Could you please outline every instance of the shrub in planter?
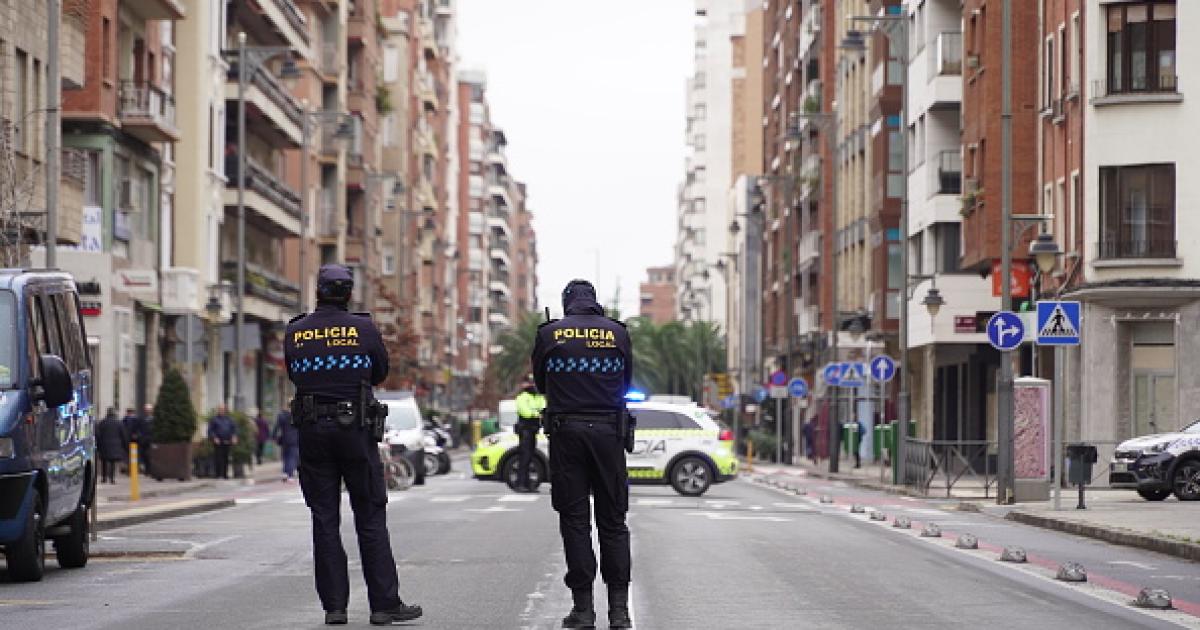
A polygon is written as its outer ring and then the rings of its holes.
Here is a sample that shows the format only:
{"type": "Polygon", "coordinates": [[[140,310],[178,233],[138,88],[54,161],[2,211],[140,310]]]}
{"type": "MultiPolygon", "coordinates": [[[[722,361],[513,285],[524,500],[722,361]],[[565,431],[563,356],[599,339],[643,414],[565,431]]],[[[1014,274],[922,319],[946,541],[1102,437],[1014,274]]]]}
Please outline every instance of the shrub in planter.
{"type": "Polygon", "coordinates": [[[196,430],[196,414],[191,402],[188,386],[177,370],[171,370],[166,373],[156,399],[152,431],[154,444],[151,453],[151,469],[156,479],[173,478],[183,481],[191,478],[192,466],[192,440],[196,430]]]}

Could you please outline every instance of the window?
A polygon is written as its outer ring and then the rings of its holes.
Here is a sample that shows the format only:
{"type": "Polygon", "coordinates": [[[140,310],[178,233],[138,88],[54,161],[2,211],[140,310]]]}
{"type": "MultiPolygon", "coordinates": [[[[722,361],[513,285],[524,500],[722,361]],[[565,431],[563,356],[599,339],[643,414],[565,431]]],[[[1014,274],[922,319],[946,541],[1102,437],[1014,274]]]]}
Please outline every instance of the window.
{"type": "Polygon", "coordinates": [[[899,130],[892,130],[888,132],[888,165],[887,170],[890,172],[903,172],[903,162],[904,158],[903,149],[903,139],[899,130]]]}
{"type": "Polygon", "coordinates": [[[1066,235],[1067,215],[1069,215],[1066,204],[1066,178],[1059,178],[1055,184],[1054,193],[1054,213],[1057,230],[1058,241],[1063,251],[1067,251],[1069,245],[1064,239],[1066,235]]]}
{"type": "Polygon", "coordinates": [[[1083,44],[1082,35],[1080,13],[1076,12],[1072,16],[1071,20],[1070,39],[1072,46],[1070,80],[1068,84],[1068,95],[1077,97],[1079,93],[1080,81],[1082,77],[1083,44]]]}
{"type": "Polygon", "coordinates": [[[102,71],[101,76],[103,80],[111,80],[111,54],[110,56],[111,25],[110,18],[102,17],[101,40],[102,71]]]}
{"type": "Polygon", "coordinates": [[[28,83],[28,56],[26,52],[18,48],[15,55],[16,71],[15,96],[14,143],[17,150],[23,152],[27,149],[26,145],[24,129],[30,123],[29,116],[29,104],[27,99],[28,83]]]}
{"type": "Polygon", "coordinates": [[[1064,249],[1068,253],[1074,251],[1076,244],[1075,232],[1076,230],[1076,223],[1081,213],[1082,197],[1081,181],[1079,171],[1074,171],[1071,176],[1070,200],[1069,205],[1070,210],[1066,214],[1065,241],[1066,245],[1064,249]]]}
{"type": "Polygon", "coordinates": [[[1044,46],[1044,56],[1043,60],[1044,68],[1043,88],[1042,86],[1043,95],[1042,102],[1044,110],[1049,110],[1053,108],[1055,80],[1056,79],[1055,66],[1055,59],[1054,54],[1055,48],[1053,36],[1046,38],[1044,46]]]}
{"type": "Polygon", "coordinates": [[[639,429],[675,429],[680,428],[679,418],[677,414],[671,412],[646,409],[640,409],[633,412],[637,420],[637,425],[639,429]]]}
{"type": "Polygon", "coordinates": [[[382,255],[382,274],[388,276],[394,275],[396,270],[396,262],[395,253],[389,249],[386,249],[382,255]]]}
{"type": "Polygon", "coordinates": [[[960,270],[959,262],[961,249],[960,240],[961,223],[939,223],[937,232],[938,242],[938,252],[937,273],[952,273],[960,270]]]}
{"type": "Polygon", "coordinates": [[[1136,92],[1174,92],[1176,88],[1176,52],[1175,1],[1141,1],[1107,6],[1107,94],[1116,94],[1136,92]]]}
{"type": "Polygon", "coordinates": [[[1099,258],[1104,259],[1135,258],[1175,258],[1175,164],[1151,164],[1128,166],[1104,167],[1100,169],[1101,202],[1100,206],[1101,240],[1099,247],[1099,258]]]}
{"type": "Polygon", "coordinates": [[[1065,92],[1069,91],[1071,50],[1069,46],[1065,25],[1060,25],[1058,29],[1058,39],[1059,43],[1058,50],[1059,76],[1056,88],[1056,98],[1062,99],[1065,95],[1065,92]]]}
{"type": "Polygon", "coordinates": [[[706,147],[706,138],[704,134],[696,134],[694,138],[693,144],[693,148],[697,151],[704,151],[706,147]]]}

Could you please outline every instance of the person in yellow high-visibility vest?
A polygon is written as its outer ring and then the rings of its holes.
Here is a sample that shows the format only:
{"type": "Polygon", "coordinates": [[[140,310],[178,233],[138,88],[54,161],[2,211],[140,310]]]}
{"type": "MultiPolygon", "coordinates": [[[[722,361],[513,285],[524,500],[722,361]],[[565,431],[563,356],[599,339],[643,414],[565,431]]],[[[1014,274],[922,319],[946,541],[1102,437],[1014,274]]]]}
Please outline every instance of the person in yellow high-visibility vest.
{"type": "Polygon", "coordinates": [[[538,390],[531,377],[523,383],[521,391],[515,399],[518,418],[516,429],[519,439],[518,463],[516,484],[514,488],[517,492],[536,493],[540,478],[534,479],[531,483],[529,471],[536,445],[537,435],[540,429],[541,415],[546,406],[545,398],[538,390]]]}

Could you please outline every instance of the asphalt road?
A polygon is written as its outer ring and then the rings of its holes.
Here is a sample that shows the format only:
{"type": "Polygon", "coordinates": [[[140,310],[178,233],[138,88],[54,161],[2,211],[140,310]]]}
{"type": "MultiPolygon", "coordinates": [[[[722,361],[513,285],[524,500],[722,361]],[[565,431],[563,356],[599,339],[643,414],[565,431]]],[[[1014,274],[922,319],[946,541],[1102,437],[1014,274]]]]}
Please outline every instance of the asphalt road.
{"type": "MultiPolygon", "coordinates": [[[[634,540],[633,614],[639,628],[960,628],[1063,628],[1200,627],[1200,607],[1184,612],[1146,614],[1128,605],[1130,586],[1159,581],[1187,608],[1200,600],[1200,565],[1012,524],[984,515],[948,512],[937,502],[911,501],[817,481],[802,481],[807,497],[743,479],[714,488],[701,499],[685,499],[662,487],[634,486],[630,519],[634,540]],[[952,549],[952,538],[933,541],[849,513],[849,503],[875,504],[886,512],[977,534],[985,549],[973,552],[952,549]],[[1068,557],[1089,567],[1091,583],[1081,586],[1053,582],[1051,565],[1068,557]],[[1025,544],[1032,562],[1020,568],[995,561],[995,545],[1025,544]],[[836,503],[821,505],[816,496],[828,493],[836,503]]],[[[239,498],[236,508],[109,531],[96,547],[107,556],[78,571],[50,570],[41,584],[11,584],[0,569],[0,628],[106,628],[323,628],[312,581],[308,515],[296,485],[268,484],[214,489],[239,498]]],[[[410,626],[430,628],[556,628],[571,602],[562,580],[561,548],[547,490],[536,496],[510,494],[501,484],[475,481],[457,472],[393,496],[389,509],[393,545],[400,563],[401,596],[426,608],[426,617],[410,626]]],[[[352,579],[351,624],[365,627],[368,614],[361,579],[352,579]]],[[[356,555],[347,504],[344,534],[351,559],[356,555]]],[[[602,585],[597,586],[597,602],[604,617],[602,585]]]]}

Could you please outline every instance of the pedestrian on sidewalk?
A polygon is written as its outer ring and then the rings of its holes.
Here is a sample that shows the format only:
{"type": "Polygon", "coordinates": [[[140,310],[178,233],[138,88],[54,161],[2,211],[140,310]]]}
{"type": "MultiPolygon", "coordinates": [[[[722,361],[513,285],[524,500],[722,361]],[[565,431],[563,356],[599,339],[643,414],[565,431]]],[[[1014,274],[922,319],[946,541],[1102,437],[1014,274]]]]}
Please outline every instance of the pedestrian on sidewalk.
{"type": "Polygon", "coordinates": [[[152,404],[147,403],[143,406],[143,410],[138,422],[139,431],[137,440],[138,444],[139,462],[143,472],[147,475],[151,475],[150,464],[150,458],[149,454],[151,450],[153,441],[153,426],[154,418],[153,413],[154,409],[152,404]]]}
{"type": "Polygon", "coordinates": [[[283,471],[283,482],[290,482],[294,480],[299,460],[299,431],[293,424],[290,410],[284,409],[277,416],[273,436],[280,448],[283,471]]]}
{"type": "Polygon", "coordinates": [[[214,461],[215,477],[221,479],[229,479],[228,471],[231,447],[238,442],[236,425],[228,414],[226,405],[222,404],[217,407],[216,413],[210,421],[208,427],[208,437],[214,446],[214,461]]]}
{"type": "Polygon", "coordinates": [[[861,452],[864,442],[865,427],[860,419],[856,419],[854,423],[856,427],[856,435],[851,438],[851,444],[853,448],[853,454],[855,462],[854,468],[857,469],[861,468],[861,452]]]}
{"type": "Polygon", "coordinates": [[[264,416],[261,410],[256,410],[254,422],[257,430],[255,455],[256,457],[256,465],[262,465],[263,457],[266,444],[271,438],[271,429],[264,416]]]}
{"type": "Polygon", "coordinates": [[[123,425],[117,414],[116,409],[110,407],[96,429],[97,454],[101,461],[101,483],[116,483],[116,472],[118,464],[125,458],[125,449],[128,442],[123,425]]]}
{"type": "Polygon", "coordinates": [[[816,450],[816,443],[815,439],[817,423],[815,417],[810,417],[805,423],[802,428],[804,442],[805,456],[815,464],[817,463],[816,450]]]}

